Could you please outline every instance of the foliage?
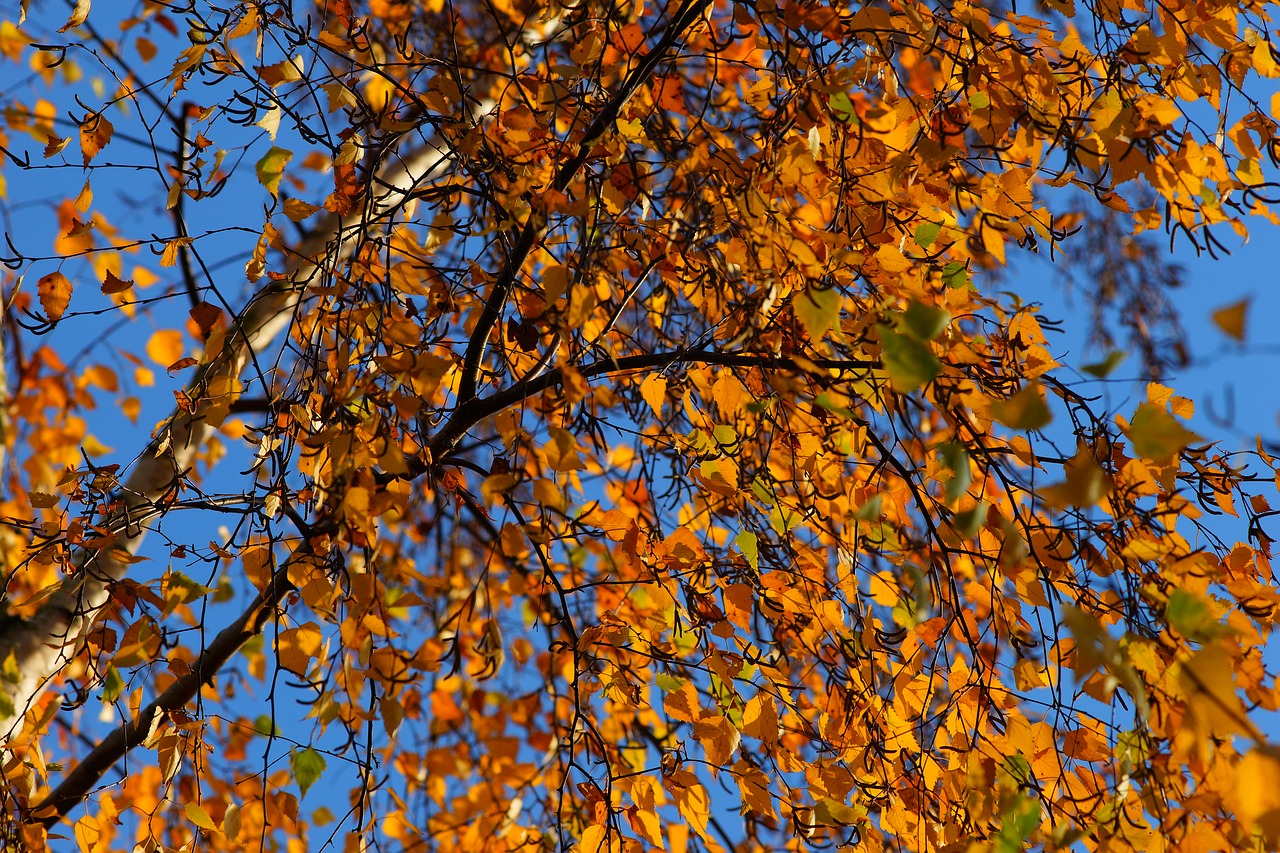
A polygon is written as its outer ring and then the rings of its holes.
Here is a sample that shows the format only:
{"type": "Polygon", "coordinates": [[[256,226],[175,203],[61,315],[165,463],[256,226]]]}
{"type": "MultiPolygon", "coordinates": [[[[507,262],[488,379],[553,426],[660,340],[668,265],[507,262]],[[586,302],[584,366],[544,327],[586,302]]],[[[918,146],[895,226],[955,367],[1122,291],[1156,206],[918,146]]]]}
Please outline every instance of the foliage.
{"type": "MultiPolygon", "coordinates": [[[[1223,233],[1270,221],[1279,106],[1255,93],[1280,74],[1265,2],[984,2],[704,0],[625,2],[334,0],[104,4],[26,4],[0,26],[6,74],[1,182],[10,233],[4,292],[2,556],[8,584],[0,643],[4,826],[9,844],[35,850],[72,836],[81,851],[132,849],[733,850],[1273,849],[1280,845],[1280,756],[1258,725],[1278,704],[1269,636],[1279,600],[1265,527],[1277,466],[1264,447],[1242,454],[1194,431],[1192,402],[1155,379],[1190,357],[1166,286],[1179,281],[1153,234],[1217,251],[1223,233]],[[1025,277],[1033,251],[1090,294],[1103,358],[1080,373],[1058,362],[1025,277]],[[1096,383],[1118,367],[1121,332],[1150,380],[1139,399],[1111,405],[1096,383]]],[[[1235,339],[1245,338],[1244,304],[1214,318],[1235,339]]]]}

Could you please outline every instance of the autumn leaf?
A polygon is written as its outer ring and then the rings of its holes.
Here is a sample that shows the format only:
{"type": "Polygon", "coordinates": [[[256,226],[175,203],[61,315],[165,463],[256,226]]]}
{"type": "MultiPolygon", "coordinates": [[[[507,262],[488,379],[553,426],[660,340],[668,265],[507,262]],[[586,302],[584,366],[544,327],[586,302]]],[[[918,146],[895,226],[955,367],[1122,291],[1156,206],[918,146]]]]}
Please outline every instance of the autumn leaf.
{"type": "Polygon", "coordinates": [[[259,181],[274,197],[277,193],[286,164],[293,158],[293,153],[286,149],[272,146],[255,165],[255,170],[259,181]]]}
{"type": "Polygon", "coordinates": [[[148,357],[155,363],[166,368],[181,358],[184,347],[184,337],[181,332],[169,329],[162,329],[153,333],[148,340],[146,350],[148,357]]]}
{"type": "Polygon", "coordinates": [[[1260,746],[1250,751],[1241,758],[1235,768],[1235,785],[1228,792],[1229,801],[1247,830],[1251,830],[1256,827],[1271,844],[1280,839],[1280,757],[1273,746],[1260,746]]]}
{"type": "Polygon", "coordinates": [[[999,422],[1015,430],[1037,430],[1046,426],[1052,421],[1052,415],[1045,402],[1043,388],[1037,381],[1028,384],[1008,400],[998,401],[992,405],[992,413],[999,422]]]}
{"type": "Polygon", "coordinates": [[[39,300],[46,314],[52,322],[62,318],[69,304],[72,291],[72,284],[59,270],[40,277],[37,284],[39,300]]]}
{"type": "Polygon", "coordinates": [[[650,373],[642,382],[640,388],[641,395],[653,411],[656,416],[661,417],[667,386],[667,379],[659,373],[650,373]]]}
{"type": "Polygon", "coordinates": [[[91,113],[82,120],[79,126],[79,134],[84,164],[88,165],[111,140],[115,128],[106,117],[100,113],[91,113]]]}
{"type": "Polygon", "coordinates": [[[1237,341],[1243,342],[1245,338],[1245,328],[1250,299],[1244,299],[1213,312],[1211,317],[1215,325],[1225,334],[1237,341]]]}
{"type": "Polygon", "coordinates": [[[124,292],[132,288],[135,283],[131,280],[121,280],[112,270],[107,270],[101,289],[103,294],[110,295],[124,292]]]}
{"type": "Polygon", "coordinates": [[[276,653],[281,666],[298,675],[305,675],[312,661],[320,651],[322,637],[319,627],[312,621],[298,627],[280,631],[276,640],[276,653]]]}
{"type": "Polygon", "coordinates": [[[91,4],[91,0],[76,0],[71,14],[67,21],[57,31],[61,33],[79,26],[85,22],[90,12],[91,4]]]}
{"type": "Polygon", "coordinates": [[[1177,419],[1162,408],[1150,403],[1142,403],[1124,431],[1129,438],[1136,453],[1157,462],[1163,462],[1172,458],[1193,442],[1202,440],[1201,436],[1183,427],[1177,419]]]}
{"type": "Polygon", "coordinates": [[[217,831],[217,828],[203,807],[195,803],[187,803],[184,808],[188,818],[194,825],[207,831],[217,831]]]}
{"type": "Polygon", "coordinates": [[[829,330],[837,326],[841,309],[842,297],[839,290],[812,288],[794,298],[793,308],[800,323],[811,341],[816,343],[821,341],[829,330]]]}

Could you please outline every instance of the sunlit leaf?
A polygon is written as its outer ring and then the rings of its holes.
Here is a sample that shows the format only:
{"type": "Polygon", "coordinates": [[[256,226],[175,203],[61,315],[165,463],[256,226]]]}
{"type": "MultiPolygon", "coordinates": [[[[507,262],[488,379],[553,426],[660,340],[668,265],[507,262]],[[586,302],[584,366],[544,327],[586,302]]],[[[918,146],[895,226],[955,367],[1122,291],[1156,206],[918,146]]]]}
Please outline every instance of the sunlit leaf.
{"type": "Polygon", "coordinates": [[[304,749],[293,749],[290,754],[290,763],[291,775],[298,785],[304,798],[309,789],[318,781],[326,768],[326,761],[323,755],[309,747],[304,749]]]}
{"type": "Polygon", "coordinates": [[[286,149],[273,146],[256,162],[255,169],[259,182],[274,195],[276,195],[286,165],[293,158],[293,153],[286,149]]]}

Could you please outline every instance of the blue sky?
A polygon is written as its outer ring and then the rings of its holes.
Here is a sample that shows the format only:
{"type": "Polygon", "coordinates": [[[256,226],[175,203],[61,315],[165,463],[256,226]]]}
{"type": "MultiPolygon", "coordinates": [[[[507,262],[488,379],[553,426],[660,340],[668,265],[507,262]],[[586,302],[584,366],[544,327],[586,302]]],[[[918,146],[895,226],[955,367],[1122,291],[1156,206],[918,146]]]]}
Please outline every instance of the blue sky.
{"type": "MultiPolygon", "coordinates": [[[[1216,261],[1181,248],[1175,257],[1187,265],[1187,285],[1175,295],[1190,342],[1191,366],[1164,380],[1179,393],[1197,401],[1194,428],[1208,439],[1222,439],[1229,447],[1252,447],[1255,434],[1280,443],[1280,397],[1274,391],[1280,371],[1280,295],[1276,288],[1275,233],[1259,220],[1252,241],[1235,249],[1234,254],[1216,261]],[[1251,299],[1245,343],[1231,341],[1209,320],[1212,312],[1245,298],[1251,299]],[[1210,415],[1230,413],[1229,423],[1221,424],[1210,415]]],[[[5,226],[13,231],[20,246],[47,249],[55,221],[48,202],[75,195],[84,176],[78,168],[24,174],[7,167],[9,201],[5,226]]],[[[1107,353],[1088,350],[1082,332],[1087,315],[1082,293],[1067,294],[1039,267],[1027,267],[1032,278],[1019,284],[1045,304],[1044,315],[1062,320],[1065,333],[1049,340],[1062,362],[1076,367],[1103,359],[1107,353]]],[[[155,364],[156,386],[145,390],[143,413],[135,427],[109,406],[95,416],[93,431],[125,461],[140,448],[152,424],[171,410],[173,390],[182,386],[185,374],[170,378],[155,364]]],[[[94,187],[100,197],[164,198],[157,174],[123,169],[95,174],[94,187]]],[[[1106,381],[1088,386],[1106,396],[1107,410],[1128,413],[1145,397],[1145,379],[1138,379],[1137,360],[1130,358],[1106,381]]],[[[75,353],[81,344],[112,325],[112,316],[67,321],[49,340],[63,353],[75,353]]],[[[227,235],[208,255],[215,260],[231,253],[237,260],[226,267],[227,297],[235,297],[243,278],[240,271],[254,235],[242,232],[227,235]]],[[[236,209],[234,196],[219,204],[200,205],[202,220],[192,225],[193,234],[210,227],[260,222],[260,211],[236,209]]],[[[305,805],[328,801],[340,815],[350,775],[331,759],[329,773],[341,783],[314,789],[305,805]]],[[[143,322],[147,328],[161,328],[186,314],[185,296],[180,295],[156,309],[154,320],[143,322]]],[[[101,162],[140,162],[145,152],[118,139],[102,156],[101,162]]],[[[102,300],[87,276],[71,307],[76,311],[99,307],[102,300]]],[[[10,62],[0,66],[0,88],[15,90],[23,77],[10,62]]],[[[32,269],[27,286],[55,265],[49,261],[32,269]]],[[[155,215],[149,225],[166,237],[166,219],[155,215]]],[[[268,143],[258,140],[242,170],[248,167],[268,143]]],[[[233,479],[244,466],[233,459],[224,462],[233,479]]],[[[213,525],[207,534],[188,532],[188,539],[215,538],[213,525]]],[[[291,734],[304,730],[297,720],[284,720],[291,734]]],[[[171,277],[156,285],[151,295],[175,283],[171,277]]],[[[284,744],[271,751],[275,761],[285,754],[284,744]]],[[[144,249],[138,261],[154,266],[144,249]]],[[[162,125],[156,135],[169,142],[162,125]]],[[[68,264],[65,270],[71,276],[78,265],[68,264]]],[[[92,92],[89,80],[77,88],[92,92]]],[[[68,152],[77,157],[74,141],[68,152]]],[[[130,123],[119,119],[121,130],[130,123]]]]}

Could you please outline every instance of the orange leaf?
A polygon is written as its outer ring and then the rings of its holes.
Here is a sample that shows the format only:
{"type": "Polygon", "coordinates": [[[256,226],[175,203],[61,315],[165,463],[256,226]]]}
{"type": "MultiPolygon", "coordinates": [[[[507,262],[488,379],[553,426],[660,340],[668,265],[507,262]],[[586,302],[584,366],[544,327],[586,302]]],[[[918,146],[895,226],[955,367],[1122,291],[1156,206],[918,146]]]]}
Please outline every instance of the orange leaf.
{"type": "Polygon", "coordinates": [[[305,675],[310,666],[311,661],[317,656],[321,648],[322,636],[320,629],[314,622],[309,622],[296,628],[281,631],[277,639],[276,652],[280,665],[284,668],[298,675],[305,675]]]}
{"type": "Polygon", "coordinates": [[[157,364],[168,367],[180,359],[183,351],[183,335],[178,330],[159,330],[152,334],[146,346],[147,355],[157,364]]]}
{"type": "Polygon", "coordinates": [[[101,114],[90,113],[80,124],[79,130],[80,142],[85,166],[110,142],[114,129],[112,124],[101,114]]]}
{"type": "Polygon", "coordinates": [[[72,286],[68,279],[60,272],[55,271],[40,278],[37,285],[39,300],[46,313],[51,321],[57,321],[63,316],[68,306],[72,291],[72,286]]]}
{"type": "Polygon", "coordinates": [[[1250,303],[1250,299],[1244,299],[1213,312],[1211,316],[1215,325],[1226,334],[1237,341],[1243,341],[1245,337],[1246,316],[1250,303]]]}

